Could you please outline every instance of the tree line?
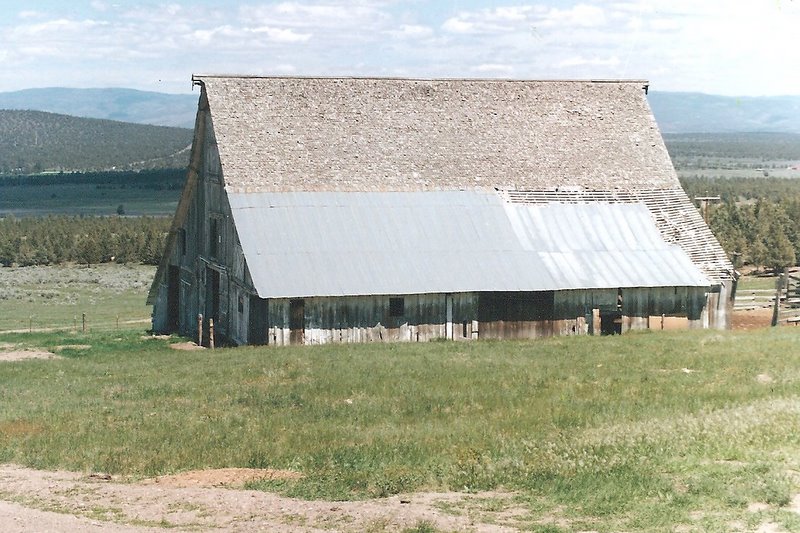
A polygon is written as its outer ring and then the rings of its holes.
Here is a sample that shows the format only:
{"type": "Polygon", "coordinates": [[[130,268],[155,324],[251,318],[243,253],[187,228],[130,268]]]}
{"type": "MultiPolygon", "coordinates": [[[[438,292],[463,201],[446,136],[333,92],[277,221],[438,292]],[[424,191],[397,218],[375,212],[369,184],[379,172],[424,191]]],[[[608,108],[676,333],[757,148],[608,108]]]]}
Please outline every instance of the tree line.
{"type": "Polygon", "coordinates": [[[751,164],[756,162],[793,161],[800,161],[800,134],[784,133],[694,133],[690,134],[664,134],[664,140],[674,165],[678,168],[693,168],[714,169],[720,161],[751,164]]]}
{"type": "Polygon", "coordinates": [[[800,180],[785,178],[682,178],[681,182],[690,198],[702,196],[719,196],[720,200],[711,204],[708,209],[709,226],[737,268],[746,265],[773,270],[777,270],[796,265],[800,257],[800,230],[797,223],[800,219],[800,180]]]}
{"type": "Polygon", "coordinates": [[[25,266],[58,264],[70,262],[84,264],[115,263],[139,263],[157,265],[160,261],[171,220],[167,218],[137,217],[133,218],[113,217],[50,216],[46,217],[17,218],[13,217],[0,218],[0,266],[25,266]]]}
{"type": "MultiPolygon", "coordinates": [[[[736,267],[747,265],[776,270],[797,264],[800,258],[800,180],[775,178],[753,179],[730,178],[710,179],[681,178],[682,183],[690,198],[701,196],[720,196],[721,200],[711,205],[708,211],[709,225],[736,267]]],[[[108,262],[158,264],[165,245],[165,238],[171,222],[170,218],[49,216],[25,218],[0,218],[0,265],[43,265],[70,262],[88,264],[108,262]]],[[[153,183],[164,183],[153,176],[153,183]]]]}
{"type": "Polygon", "coordinates": [[[134,171],[64,172],[30,175],[16,175],[0,176],[0,187],[31,186],[43,186],[73,184],[85,184],[94,185],[98,188],[122,188],[160,190],[181,190],[185,182],[187,172],[186,168],[163,168],[134,171]]]}

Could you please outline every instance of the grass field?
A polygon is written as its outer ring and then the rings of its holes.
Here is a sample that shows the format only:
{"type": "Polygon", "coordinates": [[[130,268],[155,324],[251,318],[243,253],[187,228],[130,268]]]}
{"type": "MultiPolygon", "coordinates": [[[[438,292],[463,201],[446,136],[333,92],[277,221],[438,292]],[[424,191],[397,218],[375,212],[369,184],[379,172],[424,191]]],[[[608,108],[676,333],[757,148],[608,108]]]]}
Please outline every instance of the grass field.
{"type": "Polygon", "coordinates": [[[100,188],[91,184],[60,184],[58,185],[25,185],[2,187],[0,197],[0,216],[14,215],[19,216],[72,215],[100,215],[105,216],[116,215],[118,206],[123,205],[126,215],[141,216],[173,216],[175,211],[180,194],[180,190],[158,190],[134,188],[100,188]]]}
{"type": "Polygon", "coordinates": [[[17,268],[0,268],[0,331],[51,328],[73,329],[82,327],[82,314],[86,314],[88,328],[95,331],[122,328],[146,329],[144,322],[150,318],[151,308],[145,305],[146,295],[155,273],[154,266],[102,264],[90,267],[82,266],[48,266],[17,268]]]}
{"type": "Polygon", "coordinates": [[[527,342],[485,342],[230,349],[184,352],[167,348],[169,340],[142,338],[142,331],[0,335],[5,346],[48,348],[60,352],[65,359],[0,363],[0,460],[41,468],[112,472],[140,478],[191,469],[240,466],[298,470],[303,479],[262,482],[252,487],[310,499],[358,499],[426,489],[466,491],[502,489],[511,493],[492,504],[523,506],[527,513],[508,519],[508,525],[535,531],[672,531],[682,525],[693,531],[753,530],[766,521],[790,531],[800,530],[800,515],[788,509],[800,481],[800,337],[792,327],[748,332],[654,332],[611,337],[562,338],[527,342]],[[542,521],[556,515],[560,526],[542,521]]]}
{"type": "MultiPolygon", "coordinates": [[[[0,463],[13,462],[37,468],[108,472],[138,478],[203,468],[248,467],[295,470],[305,478],[251,484],[256,488],[308,499],[360,499],[416,491],[499,491],[496,500],[481,499],[476,509],[446,508],[452,514],[525,509],[497,522],[531,531],[753,531],[765,523],[776,524],[777,530],[800,531],[800,515],[793,509],[800,486],[800,338],[794,327],[741,332],[678,331],[638,333],[612,337],[571,337],[522,342],[435,343],[175,351],[166,345],[178,339],[154,339],[144,335],[150,310],[143,304],[154,267],[107,265],[96,267],[0,268],[0,331],[33,327],[64,327],[64,332],[0,333],[0,351],[38,348],[59,353],[64,359],[0,362],[0,463]],[[80,333],[80,313],[88,312],[89,333],[80,333]],[[116,327],[116,316],[145,320],[116,327]]],[[[744,282],[759,285],[761,277],[744,282]]]]}

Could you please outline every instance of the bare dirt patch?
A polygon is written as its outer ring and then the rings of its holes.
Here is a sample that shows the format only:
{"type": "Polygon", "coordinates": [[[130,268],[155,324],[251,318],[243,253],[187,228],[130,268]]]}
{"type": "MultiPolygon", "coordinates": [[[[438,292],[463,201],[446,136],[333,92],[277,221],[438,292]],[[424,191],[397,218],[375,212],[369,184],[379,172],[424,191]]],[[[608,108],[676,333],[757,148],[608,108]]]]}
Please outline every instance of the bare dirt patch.
{"type": "Polygon", "coordinates": [[[173,475],[157,477],[144,483],[152,483],[164,486],[180,488],[193,487],[222,487],[239,488],[250,482],[265,480],[275,480],[298,479],[304,477],[301,473],[292,471],[267,469],[235,468],[226,468],[222,469],[196,470],[173,475]]]}
{"type": "Polygon", "coordinates": [[[37,349],[24,349],[18,350],[5,348],[5,350],[0,350],[0,362],[10,362],[37,359],[59,359],[62,357],[49,351],[37,349]]]}
{"type": "Polygon", "coordinates": [[[170,348],[176,350],[188,351],[195,350],[202,350],[206,348],[193,342],[183,342],[181,343],[174,343],[169,345],[170,348]]]}
{"type": "MultiPolygon", "coordinates": [[[[60,532],[78,530],[139,532],[169,529],[178,530],[234,532],[257,531],[398,531],[425,523],[445,531],[493,532],[516,531],[516,521],[507,517],[515,514],[511,502],[496,511],[453,513],[441,509],[470,508],[476,498],[497,498],[497,493],[416,493],[356,502],[306,501],[283,497],[265,492],[216,487],[176,486],[154,481],[135,483],[105,475],[38,471],[14,465],[0,465],[0,530],[11,532],[43,530],[60,532]]],[[[250,474],[249,469],[224,469],[199,476],[216,479],[225,471],[224,479],[241,474],[238,481],[250,474]]],[[[197,473],[185,473],[185,479],[193,479],[197,473]]]]}
{"type": "Polygon", "coordinates": [[[734,330],[745,330],[770,327],[773,313],[772,309],[764,308],[759,309],[745,310],[738,310],[733,312],[731,316],[731,328],[734,330]]]}

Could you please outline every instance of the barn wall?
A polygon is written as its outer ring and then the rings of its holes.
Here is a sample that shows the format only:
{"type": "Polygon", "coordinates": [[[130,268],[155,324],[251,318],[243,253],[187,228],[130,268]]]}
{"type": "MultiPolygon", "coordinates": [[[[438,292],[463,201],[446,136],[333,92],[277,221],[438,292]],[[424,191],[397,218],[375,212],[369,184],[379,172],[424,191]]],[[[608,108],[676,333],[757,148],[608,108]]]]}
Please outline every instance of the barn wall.
{"type": "MultiPolygon", "coordinates": [[[[705,300],[705,293],[702,289],[669,287],[601,290],[582,290],[524,293],[471,293],[386,296],[326,297],[296,299],[270,299],[264,325],[267,331],[268,343],[274,345],[414,341],[426,341],[443,338],[452,340],[531,338],[561,335],[599,334],[603,331],[620,333],[630,330],[662,327],[661,317],[683,317],[685,327],[697,327],[702,324],[700,311],[705,300]],[[391,300],[403,298],[403,313],[393,317],[391,300]],[[659,320],[651,324],[653,315],[659,320]]],[[[238,334],[246,337],[246,327],[238,334]]]]}
{"type": "Polygon", "coordinates": [[[153,322],[155,331],[166,331],[175,329],[184,335],[197,339],[198,315],[203,314],[203,343],[208,344],[210,319],[214,319],[214,331],[217,338],[238,344],[247,343],[247,322],[250,295],[255,292],[247,274],[244,257],[235,227],[225,191],[213,125],[207,113],[201,118],[206,121],[196,185],[183,225],[178,231],[174,246],[168,251],[167,270],[154,310],[153,322]],[[170,290],[177,291],[180,303],[176,328],[171,323],[167,302],[170,290]],[[179,268],[178,289],[170,288],[175,279],[168,275],[171,268],[179,268]]]}
{"type": "Polygon", "coordinates": [[[477,300],[474,294],[428,294],[420,295],[333,297],[323,297],[296,299],[275,299],[269,300],[268,317],[269,344],[284,345],[297,343],[314,344],[366,342],[427,341],[440,338],[461,339],[472,339],[477,309],[477,300]],[[301,300],[303,309],[302,332],[292,334],[292,306],[298,306],[301,300]],[[402,311],[393,308],[391,300],[402,299],[402,311]]]}
{"type": "Polygon", "coordinates": [[[708,293],[703,311],[701,320],[704,327],[723,330],[730,329],[730,322],[733,309],[737,280],[733,279],[729,279],[712,288],[712,291],[708,293]]]}

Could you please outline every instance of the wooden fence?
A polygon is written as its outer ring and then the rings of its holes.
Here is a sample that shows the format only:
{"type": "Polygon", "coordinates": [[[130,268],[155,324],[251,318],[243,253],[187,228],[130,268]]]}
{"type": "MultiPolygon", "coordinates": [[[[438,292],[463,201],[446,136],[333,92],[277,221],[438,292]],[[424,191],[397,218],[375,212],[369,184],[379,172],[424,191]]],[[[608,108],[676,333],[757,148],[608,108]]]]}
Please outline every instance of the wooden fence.
{"type": "Polygon", "coordinates": [[[800,272],[793,271],[781,275],[776,281],[776,289],[760,289],[738,290],[736,296],[734,307],[734,311],[742,311],[762,309],[773,309],[774,319],[777,323],[792,323],[796,324],[800,322],[800,272]]]}

